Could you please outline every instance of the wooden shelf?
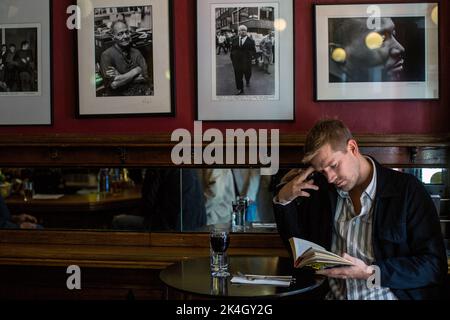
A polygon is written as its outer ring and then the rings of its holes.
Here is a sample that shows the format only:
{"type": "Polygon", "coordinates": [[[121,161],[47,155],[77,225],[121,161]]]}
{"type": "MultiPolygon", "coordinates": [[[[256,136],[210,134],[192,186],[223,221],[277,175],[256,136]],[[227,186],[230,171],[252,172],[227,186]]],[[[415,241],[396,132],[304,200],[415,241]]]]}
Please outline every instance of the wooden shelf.
{"type": "MultiPolygon", "coordinates": [[[[121,136],[100,135],[96,136],[59,134],[57,135],[0,135],[0,167],[71,167],[75,166],[86,167],[110,167],[129,166],[146,167],[150,166],[161,167],[172,166],[171,153],[172,149],[177,143],[171,141],[169,134],[164,134],[121,136]]],[[[383,164],[391,166],[402,166],[447,167],[449,162],[450,146],[450,138],[448,134],[438,135],[363,135],[356,137],[363,153],[374,156],[383,164]]],[[[303,153],[305,135],[300,133],[296,134],[281,135],[279,144],[280,166],[298,166],[303,153]]],[[[204,147],[208,143],[203,143],[204,147]]]]}

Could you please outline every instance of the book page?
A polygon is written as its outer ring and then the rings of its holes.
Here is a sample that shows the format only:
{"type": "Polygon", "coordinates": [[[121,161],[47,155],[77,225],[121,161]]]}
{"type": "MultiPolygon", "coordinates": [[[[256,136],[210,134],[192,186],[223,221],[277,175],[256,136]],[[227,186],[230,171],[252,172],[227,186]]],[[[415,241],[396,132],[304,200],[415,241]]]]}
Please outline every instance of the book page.
{"type": "Polygon", "coordinates": [[[311,248],[326,252],[325,248],[322,247],[317,244],[314,243],[300,238],[293,237],[289,239],[289,240],[291,247],[291,249],[294,255],[294,260],[295,260],[311,248]]]}

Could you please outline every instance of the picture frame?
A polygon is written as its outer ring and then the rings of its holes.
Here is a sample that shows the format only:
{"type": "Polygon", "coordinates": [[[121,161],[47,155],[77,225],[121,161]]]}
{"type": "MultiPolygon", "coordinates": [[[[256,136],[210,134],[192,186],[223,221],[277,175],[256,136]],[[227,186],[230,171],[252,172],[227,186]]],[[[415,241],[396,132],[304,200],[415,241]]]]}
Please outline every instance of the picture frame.
{"type": "Polygon", "coordinates": [[[78,82],[79,100],[77,114],[77,118],[159,116],[174,116],[174,74],[172,48],[172,0],[78,0],[77,4],[81,10],[81,27],[77,32],[78,54],[78,82]]]}
{"type": "Polygon", "coordinates": [[[28,126],[52,124],[52,56],[51,31],[52,1],[48,0],[24,1],[26,0],[12,1],[0,1],[0,126],[14,126],[21,125],[28,126]]]}
{"type": "Polygon", "coordinates": [[[395,4],[363,4],[315,5],[315,101],[354,100],[439,100],[439,44],[438,3],[397,3],[395,4]]]}
{"type": "Polygon", "coordinates": [[[294,33],[293,0],[284,1],[244,0],[237,1],[227,0],[197,0],[197,106],[196,119],[206,121],[290,121],[294,120],[294,33]],[[239,43],[239,26],[245,26],[246,31],[243,44],[239,43]]]}

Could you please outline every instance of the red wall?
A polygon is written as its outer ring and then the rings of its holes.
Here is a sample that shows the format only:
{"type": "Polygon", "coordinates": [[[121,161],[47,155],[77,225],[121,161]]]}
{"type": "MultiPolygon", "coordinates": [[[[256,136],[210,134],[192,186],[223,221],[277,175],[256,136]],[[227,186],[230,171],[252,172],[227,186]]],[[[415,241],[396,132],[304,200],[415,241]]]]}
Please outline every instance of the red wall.
{"type": "MultiPolygon", "coordinates": [[[[296,132],[306,132],[316,120],[324,116],[331,117],[336,116],[345,121],[355,133],[438,133],[449,132],[449,81],[450,65],[444,54],[450,50],[449,20],[450,6],[449,1],[442,1],[440,9],[441,19],[440,44],[441,62],[441,101],[412,101],[396,102],[390,101],[368,102],[323,102],[317,103],[313,101],[313,61],[312,52],[313,34],[312,3],[338,3],[338,1],[295,0],[295,30],[296,122],[216,122],[204,123],[204,127],[229,128],[279,128],[281,133],[296,132]]],[[[76,101],[76,93],[75,75],[77,71],[75,66],[76,48],[74,37],[76,31],[71,31],[66,28],[66,9],[74,0],[53,0],[53,39],[54,121],[53,126],[28,127],[24,126],[10,127],[0,127],[0,133],[8,134],[15,133],[42,133],[55,134],[59,133],[96,134],[144,134],[160,132],[170,132],[177,128],[192,128],[195,114],[196,33],[195,18],[195,0],[174,0],[174,36],[176,92],[176,118],[153,118],[75,119],[76,101]]],[[[388,2],[383,1],[346,0],[345,3],[359,3],[388,2]]]]}

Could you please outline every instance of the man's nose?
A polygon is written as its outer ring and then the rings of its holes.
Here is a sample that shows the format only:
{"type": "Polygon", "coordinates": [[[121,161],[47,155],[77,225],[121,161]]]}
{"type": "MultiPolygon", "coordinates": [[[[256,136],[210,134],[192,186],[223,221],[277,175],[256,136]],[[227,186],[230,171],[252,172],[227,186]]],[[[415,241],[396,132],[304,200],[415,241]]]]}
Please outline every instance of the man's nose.
{"type": "Polygon", "coordinates": [[[399,43],[395,37],[392,37],[393,43],[390,53],[391,53],[391,55],[395,56],[403,54],[405,52],[405,48],[399,43]]]}
{"type": "Polygon", "coordinates": [[[325,175],[327,179],[328,183],[332,184],[333,183],[334,183],[337,177],[335,173],[334,172],[330,170],[326,170],[325,173],[325,175]]]}

